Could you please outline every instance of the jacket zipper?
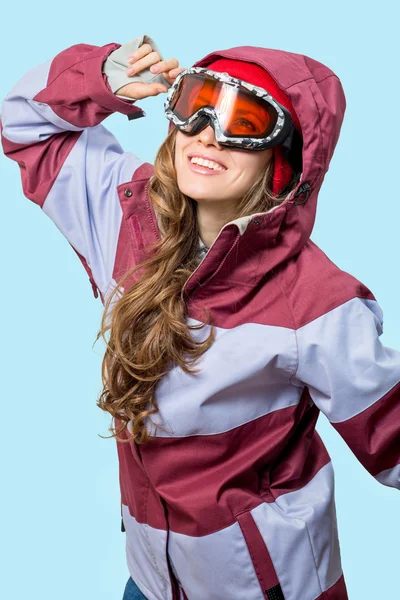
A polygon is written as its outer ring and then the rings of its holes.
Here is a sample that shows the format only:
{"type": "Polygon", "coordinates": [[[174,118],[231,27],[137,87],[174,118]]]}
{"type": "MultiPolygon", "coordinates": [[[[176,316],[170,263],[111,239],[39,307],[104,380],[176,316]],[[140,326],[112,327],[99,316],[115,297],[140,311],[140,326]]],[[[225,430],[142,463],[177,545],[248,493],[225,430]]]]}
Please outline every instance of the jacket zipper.
{"type": "MultiPolygon", "coordinates": [[[[167,563],[168,571],[170,579],[170,583],[172,592],[172,600],[180,600],[181,596],[180,591],[180,586],[172,570],[168,553],[169,529],[168,521],[167,516],[166,506],[165,502],[162,497],[158,495],[164,509],[165,520],[167,527],[166,531],[167,535],[166,537],[165,558],[167,563]]],[[[144,466],[142,458],[138,447],[134,441],[133,443],[135,447],[135,452],[137,455],[142,467],[142,469],[148,479],[149,484],[150,483],[150,479],[144,466]]],[[[150,545],[152,543],[148,540],[150,545]]],[[[123,524],[123,520],[121,526],[121,528],[123,524]]]]}
{"type": "Polygon", "coordinates": [[[164,509],[165,519],[167,526],[167,534],[165,550],[165,555],[167,563],[171,586],[172,592],[172,600],[180,600],[181,596],[180,588],[181,589],[179,580],[172,565],[172,561],[170,559],[168,551],[170,531],[169,526],[167,515],[167,510],[165,501],[160,497],[161,501],[164,509]]]}

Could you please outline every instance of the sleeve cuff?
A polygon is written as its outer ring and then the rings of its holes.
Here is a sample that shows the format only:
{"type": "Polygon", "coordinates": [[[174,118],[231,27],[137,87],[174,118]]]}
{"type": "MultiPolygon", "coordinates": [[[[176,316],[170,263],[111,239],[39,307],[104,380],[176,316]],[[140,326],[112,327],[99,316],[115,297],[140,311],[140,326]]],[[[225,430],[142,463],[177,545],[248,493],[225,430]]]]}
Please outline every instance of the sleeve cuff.
{"type": "Polygon", "coordinates": [[[171,86],[162,74],[153,74],[149,67],[132,76],[126,75],[126,70],[130,65],[128,58],[135,50],[145,43],[150,44],[152,50],[158,52],[161,60],[164,59],[158,47],[152,38],[146,35],[142,35],[118,47],[109,54],[103,66],[103,71],[107,77],[109,85],[113,93],[116,93],[119,89],[128,84],[133,82],[152,83],[160,83],[164,85],[169,89],[171,86]]]}
{"type": "Polygon", "coordinates": [[[110,43],[110,44],[100,47],[98,51],[88,59],[84,66],[85,70],[85,83],[87,95],[100,106],[109,110],[110,114],[114,112],[119,112],[128,116],[135,115],[131,118],[136,118],[140,116],[145,116],[145,112],[139,107],[134,105],[135,100],[131,99],[127,100],[119,98],[114,94],[107,79],[107,75],[103,71],[103,64],[111,52],[120,47],[118,43],[110,43]]]}

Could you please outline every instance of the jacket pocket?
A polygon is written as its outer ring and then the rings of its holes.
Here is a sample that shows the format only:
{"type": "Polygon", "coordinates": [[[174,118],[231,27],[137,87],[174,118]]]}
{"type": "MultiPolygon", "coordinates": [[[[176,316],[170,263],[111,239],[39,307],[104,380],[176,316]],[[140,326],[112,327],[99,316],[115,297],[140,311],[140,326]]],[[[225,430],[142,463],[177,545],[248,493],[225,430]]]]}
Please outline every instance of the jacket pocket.
{"type": "Polygon", "coordinates": [[[270,555],[263,538],[253,517],[250,512],[245,512],[235,516],[239,524],[260,585],[264,595],[267,600],[285,600],[281,586],[279,581],[270,555]]]}

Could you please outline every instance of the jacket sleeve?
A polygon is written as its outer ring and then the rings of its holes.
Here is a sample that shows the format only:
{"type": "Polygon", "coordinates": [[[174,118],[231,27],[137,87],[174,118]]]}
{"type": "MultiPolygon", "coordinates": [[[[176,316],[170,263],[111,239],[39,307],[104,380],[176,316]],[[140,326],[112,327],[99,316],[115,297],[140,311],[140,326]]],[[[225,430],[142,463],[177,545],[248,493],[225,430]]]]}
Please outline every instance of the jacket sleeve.
{"type": "Polygon", "coordinates": [[[54,222],[78,255],[89,276],[95,297],[105,292],[111,281],[122,213],[116,186],[130,181],[135,170],[144,162],[131,152],[124,152],[114,135],[100,123],[115,111],[127,115],[129,119],[145,116],[145,112],[131,101],[114,96],[102,67],[109,55],[120,48],[119,44],[111,43],[101,47],[85,44],[73,45],[39,66],[28,71],[14,86],[2,102],[0,129],[4,154],[19,164],[24,195],[38,205],[54,222]]]}
{"type": "Polygon", "coordinates": [[[298,347],[298,369],[291,382],[296,386],[307,386],[312,400],[342,437],[357,458],[370,474],[384,485],[400,489],[400,352],[383,345],[379,338],[383,331],[383,312],[376,300],[355,297],[297,330],[296,334],[298,347]]]}

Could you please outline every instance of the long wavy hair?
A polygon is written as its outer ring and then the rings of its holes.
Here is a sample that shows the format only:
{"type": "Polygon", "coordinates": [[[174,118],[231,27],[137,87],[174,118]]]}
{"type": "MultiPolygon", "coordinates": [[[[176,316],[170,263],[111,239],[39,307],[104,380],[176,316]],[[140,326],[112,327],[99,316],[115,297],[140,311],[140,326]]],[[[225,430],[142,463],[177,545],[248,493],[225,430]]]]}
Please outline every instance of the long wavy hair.
{"type": "MultiPolygon", "coordinates": [[[[128,442],[133,439],[137,444],[146,443],[155,437],[150,434],[146,426],[146,419],[158,411],[155,395],[156,385],[173,365],[178,365],[187,373],[199,373],[196,369],[191,368],[209,348],[215,339],[215,330],[210,322],[208,310],[200,325],[187,325],[186,320],[186,305],[183,295],[183,286],[197,265],[199,231],[197,219],[197,202],[181,192],[178,186],[174,161],[177,128],[173,128],[158,150],[154,165],[154,173],[149,182],[148,193],[156,214],[161,235],[161,239],[145,250],[145,260],[126,273],[106,300],[100,327],[94,345],[102,336],[106,345],[101,371],[103,388],[96,405],[113,416],[115,424],[108,429],[119,442],[128,442]],[[210,335],[202,342],[193,340],[189,331],[203,328],[207,324],[211,326],[210,335]],[[142,270],[141,276],[134,278],[135,283],[121,294],[123,283],[138,270],[142,270]]],[[[226,223],[240,217],[269,210],[284,200],[297,183],[298,172],[280,196],[274,195],[271,186],[273,163],[273,156],[239,203],[232,207],[231,214],[226,216],[226,223]]],[[[164,428],[153,423],[158,428],[164,428]]]]}

